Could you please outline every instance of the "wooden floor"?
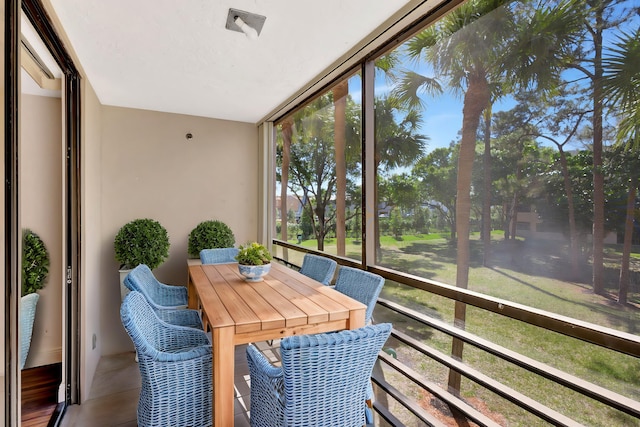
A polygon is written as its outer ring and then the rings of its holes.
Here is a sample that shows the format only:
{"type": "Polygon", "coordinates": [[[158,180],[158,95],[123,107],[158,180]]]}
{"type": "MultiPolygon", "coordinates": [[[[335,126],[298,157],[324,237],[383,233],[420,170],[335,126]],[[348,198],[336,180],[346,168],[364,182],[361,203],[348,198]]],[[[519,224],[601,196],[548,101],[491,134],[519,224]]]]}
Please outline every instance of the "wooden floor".
{"type": "Polygon", "coordinates": [[[58,389],[61,382],[61,364],[53,364],[44,366],[26,369],[21,371],[22,390],[21,395],[21,416],[22,420],[21,427],[46,427],[55,411],[57,406],[57,399],[58,389]]]}

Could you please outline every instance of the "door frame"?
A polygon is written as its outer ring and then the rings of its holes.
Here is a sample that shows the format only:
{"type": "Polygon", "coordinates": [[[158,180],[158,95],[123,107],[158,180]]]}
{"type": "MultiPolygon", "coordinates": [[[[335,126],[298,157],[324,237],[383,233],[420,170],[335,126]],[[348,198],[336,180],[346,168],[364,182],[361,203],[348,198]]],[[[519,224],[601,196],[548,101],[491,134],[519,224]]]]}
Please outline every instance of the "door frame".
{"type": "Polygon", "coordinates": [[[20,286],[21,238],[19,198],[20,186],[20,174],[18,166],[19,140],[20,16],[24,13],[61,69],[65,79],[63,91],[65,122],[64,137],[65,158],[63,192],[63,231],[65,284],[63,290],[65,298],[63,305],[63,332],[64,400],[60,414],[68,404],[79,403],[80,397],[79,383],[80,371],[79,291],[81,259],[80,241],[81,223],[81,110],[80,75],[44,7],[41,0],[5,0],[5,7],[5,182],[5,344],[5,374],[5,425],[14,427],[19,419],[20,409],[18,404],[20,400],[18,358],[18,313],[20,286]]]}

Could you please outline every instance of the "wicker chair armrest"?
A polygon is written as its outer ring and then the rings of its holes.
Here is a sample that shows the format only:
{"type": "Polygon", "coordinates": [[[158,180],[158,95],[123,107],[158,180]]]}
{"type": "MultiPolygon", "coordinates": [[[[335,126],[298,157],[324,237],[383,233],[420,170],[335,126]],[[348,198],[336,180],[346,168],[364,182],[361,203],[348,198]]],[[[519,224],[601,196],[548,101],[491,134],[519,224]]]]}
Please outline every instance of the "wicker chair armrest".
{"type": "Polygon", "coordinates": [[[207,334],[202,330],[197,329],[185,326],[172,325],[162,321],[159,327],[159,335],[157,345],[157,350],[168,352],[176,352],[181,350],[181,349],[211,344],[207,334]]]}
{"type": "Polygon", "coordinates": [[[157,310],[156,313],[161,320],[172,325],[183,326],[200,329],[202,329],[202,322],[199,314],[197,310],[183,309],[168,309],[164,310],[157,310]]]}
{"type": "Polygon", "coordinates": [[[275,427],[283,425],[284,419],[284,406],[285,402],[284,389],[284,380],[282,368],[273,366],[255,346],[249,345],[246,350],[251,379],[251,425],[254,427],[262,426],[267,427],[275,427]],[[259,396],[259,398],[253,398],[253,396],[259,396]]]}
{"type": "Polygon", "coordinates": [[[162,362],[180,362],[192,360],[200,358],[210,359],[212,354],[212,345],[202,345],[196,347],[184,348],[178,352],[165,352],[159,351],[151,358],[155,361],[162,362]]]}
{"type": "Polygon", "coordinates": [[[160,289],[161,298],[163,298],[158,302],[166,308],[186,308],[188,299],[188,292],[186,286],[170,285],[159,283],[158,285],[160,289]],[[167,303],[169,301],[184,301],[184,304],[176,305],[171,305],[167,303]]]}

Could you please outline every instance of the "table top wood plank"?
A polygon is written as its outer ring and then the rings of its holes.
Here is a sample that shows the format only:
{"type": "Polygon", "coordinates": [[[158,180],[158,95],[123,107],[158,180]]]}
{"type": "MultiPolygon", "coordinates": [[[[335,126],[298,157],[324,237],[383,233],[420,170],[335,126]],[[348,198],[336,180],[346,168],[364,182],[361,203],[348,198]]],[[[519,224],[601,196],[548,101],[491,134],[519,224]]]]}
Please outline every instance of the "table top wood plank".
{"type": "Polygon", "coordinates": [[[235,324],[234,320],[228,312],[218,295],[210,284],[208,279],[201,266],[191,266],[189,269],[189,275],[203,307],[208,306],[207,315],[209,323],[218,327],[222,327],[231,326],[235,324]]]}
{"type": "MultiPolygon", "coordinates": [[[[285,320],[286,316],[282,314],[276,309],[271,301],[260,291],[262,287],[258,286],[264,282],[251,283],[244,280],[238,270],[237,263],[220,265],[216,268],[221,275],[234,289],[251,308],[252,310],[261,321],[262,325],[261,329],[269,329],[282,328],[287,325],[285,320]]],[[[242,333],[242,329],[237,332],[242,333]]]]}
{"type": "MultiPolygon", "coordinates": [[[[350,298],[348,299],[342,298],[342,296],[347,297],[337,292],[326,292],[325,285],[306,277],[291,276],[284,270],[278,268],[272,273],[273,277],[281,281],[330,313],[330,320],[339,320],[349,318],[350,312],[354,305],[354,300],[350,298]]],[[[285,269],[289,268],[281,266],[285,269]]]]}
{"type": "MultiPolygon", "coordinates": [[[[263,327],[261,321],[251,308],[225,279],[218,271],[215,265],[203,265],[202,268],[209,281],[225,307],[235,322],[237,332],[246,332],[259,330],[263,327]]],[[[216,325],[211,322],[214,327],[216,325]]]]}
{"type": "Polygon", "coordinates": [[[277,290],[273,285],[272,280],[267,276],[264,281],[252,284],[255,288],[271,305],[274,309],[284,317],[286,327],[290,327],[304,325],[308,323],[308,317],[306,313],[282,295],[277,290]]]}
{"type": "Polygon", "coordinates": [[[307,323],[311,324],[329,321],[329,312],[314,302],[307,296],[299,292],[284,281],[280,280],[274,275],[270,273],[267,277],[271,276],[271,280],[267,279],[270,286],[285,298],[305,313],[307,317],[307,323]]]}

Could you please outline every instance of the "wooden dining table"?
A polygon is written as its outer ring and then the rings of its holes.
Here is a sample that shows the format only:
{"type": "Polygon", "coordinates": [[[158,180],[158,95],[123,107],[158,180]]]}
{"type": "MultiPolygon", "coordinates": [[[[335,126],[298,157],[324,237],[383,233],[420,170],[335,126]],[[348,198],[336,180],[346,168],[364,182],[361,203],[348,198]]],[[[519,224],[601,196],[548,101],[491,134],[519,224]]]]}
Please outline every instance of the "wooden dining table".
{"type": "Polygon", "coordinates": [[[201,309],[204,327],[212,332],[213,362],[213,426],[228,427],[234,425],[234,362],[235,346],[253,342],[277,339],[292,335],[311,334],[364,327],[366,305],[359,302],[294,270],[276,262],[272,262],[271,269],[262,282],[246,282],[239,272],[237,263],[188,266],[189,307],[201,309]]]}

